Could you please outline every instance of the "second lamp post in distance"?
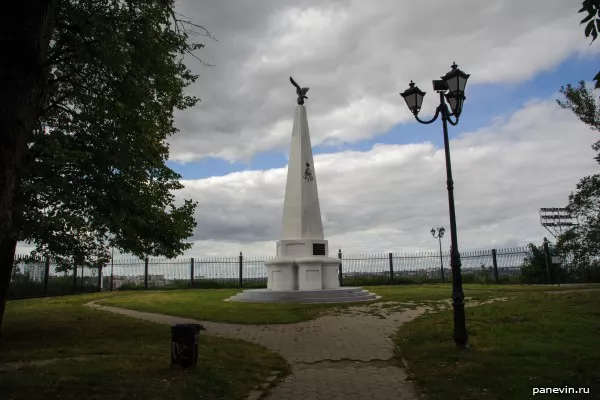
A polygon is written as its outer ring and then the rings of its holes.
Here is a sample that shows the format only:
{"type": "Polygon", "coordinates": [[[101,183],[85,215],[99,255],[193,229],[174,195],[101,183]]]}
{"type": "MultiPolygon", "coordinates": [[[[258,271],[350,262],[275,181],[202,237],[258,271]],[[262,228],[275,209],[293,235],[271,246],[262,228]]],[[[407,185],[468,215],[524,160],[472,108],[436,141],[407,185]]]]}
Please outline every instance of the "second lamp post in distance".
{"type": "Polygon", "coordinates": [[[444,140],[449,208],[451,237],[451,258],[452,288],[452,298],[454,327],[453,340],[458,348],[468,348],[468,334],[466,328],[464,305],[464,294],[462,286],[461,263],[457,240],[455,209],[453,189],[454,185],[452,175],[447,123],[457,126],[465,98],[464,93],[469,75],[460,70],[454,62],[451,70],[439,80],[433,80],[433,88],[439,95],[440,102],[432,119],[423,122],[418,116],[425,94],[411,81],[407,90],[401,94],[410,110],[418,122],[425,124],[433,123],[441,116],[444,140]],[[448,109],[447,103],[449,104],[452,112],[448,109]]]}
{"type": "Polygon", "coordinates": [[[443,264],[443,259],[441,242],[441,238],[443,238],[445,232],[445,228],[442,227],[437,229],[437,237],[436,234],[436,229],[432,228],[431,233],[434,238],[438,238],[439,242],[440,256],[440,268],[442,283],[445,283],[444,269],[443,264]]]}

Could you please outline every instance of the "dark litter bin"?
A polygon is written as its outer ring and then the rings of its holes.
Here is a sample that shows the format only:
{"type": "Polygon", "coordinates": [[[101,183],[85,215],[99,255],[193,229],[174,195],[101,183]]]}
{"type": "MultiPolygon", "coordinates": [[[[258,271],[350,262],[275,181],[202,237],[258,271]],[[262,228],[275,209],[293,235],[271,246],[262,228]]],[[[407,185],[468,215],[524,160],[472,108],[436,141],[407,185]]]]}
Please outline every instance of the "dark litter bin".
{"type": "Polygon", "coordinates": [[[178,324],[171,327],[171,366],[176,365],[185,368],[195,367],[197,365],[198,355],[198,350],[199,334],[201,330],[205,330],[200,324],[178,324]]]}

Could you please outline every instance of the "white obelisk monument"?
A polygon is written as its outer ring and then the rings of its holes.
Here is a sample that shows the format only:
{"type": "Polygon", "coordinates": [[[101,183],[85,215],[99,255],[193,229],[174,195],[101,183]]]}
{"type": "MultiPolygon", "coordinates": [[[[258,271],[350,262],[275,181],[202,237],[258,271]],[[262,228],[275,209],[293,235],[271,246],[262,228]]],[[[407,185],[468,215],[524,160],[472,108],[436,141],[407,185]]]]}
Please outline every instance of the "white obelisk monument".
{"type": "MultiPolygon", "coordinates": [[[[276,242],[276,259],[266,263],[268,272],[267,288],[273,290],[310,290],[333,289],[339,287],[338,270],[340,259],[328,257],[328,242],[324,237],[317,186],[317,178],[314,166],[306,109],[303,103],[308,88],[302,89],[297,86],[298,104],[295,110],[288,166],[282,225],[282,239],[276,242]]],[[[289,79],[296,85],[292,78],[289,79]]]]}
{"type": "Polygon", "coordinates": [[[295,87],[298,97],[294,117],[289,159],[282,223],[282,237],[276,243],[276,258],[265,263],[267,267],[267,289],[250,289],[231,297],[228,301],[267,302],[349,302],[374,300],[379,298],[374,294],[357,287],[348,287],[340,288],[338,274],[340,262],[338,258],[328,257],[328,242],[324,237],[317,186],[317,178],[313,158],[306,109],[304,105],[308,88],[301,88],[290,76],[290,80],[295,87]]]}

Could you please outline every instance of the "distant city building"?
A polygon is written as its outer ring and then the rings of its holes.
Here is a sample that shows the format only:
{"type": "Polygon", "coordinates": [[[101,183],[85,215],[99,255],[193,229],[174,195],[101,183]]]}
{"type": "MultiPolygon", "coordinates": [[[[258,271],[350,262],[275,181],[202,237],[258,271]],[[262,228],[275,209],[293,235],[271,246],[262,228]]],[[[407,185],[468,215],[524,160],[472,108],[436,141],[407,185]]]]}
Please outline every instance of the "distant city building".
{"type": "Polygon", "coordinates": [[[43,263],[35,263],[33,264],[24,264],[22,268],[23,274],[27,275],[31,281],[42,282],[44,277],[45,267],[43,263]]]}
{"type": "MultiPolygon", "coordinates": [[[[138,275],[134,276],[113,276],[113,288],[117,289],[125,285],[138,286],[144,286],[144,275],[138,275]]],[[[164,275],[148,275],[148,285],[151,287],[162,287],[166,285],[166,281],[164,275]]]]}

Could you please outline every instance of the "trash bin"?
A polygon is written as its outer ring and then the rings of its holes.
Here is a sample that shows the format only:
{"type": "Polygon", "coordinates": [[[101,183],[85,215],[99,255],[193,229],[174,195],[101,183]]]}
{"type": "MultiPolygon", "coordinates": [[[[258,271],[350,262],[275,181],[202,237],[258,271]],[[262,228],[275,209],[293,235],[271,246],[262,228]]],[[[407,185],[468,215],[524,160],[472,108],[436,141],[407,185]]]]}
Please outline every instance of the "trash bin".
{"type": "Polygon", "coordinates": [[[185,368],[195,367],[197,365],[198,355],[199,332],[205,328],[198,324],[178,324],[171,327],[171,366],[176,365],[185,368]]]}

